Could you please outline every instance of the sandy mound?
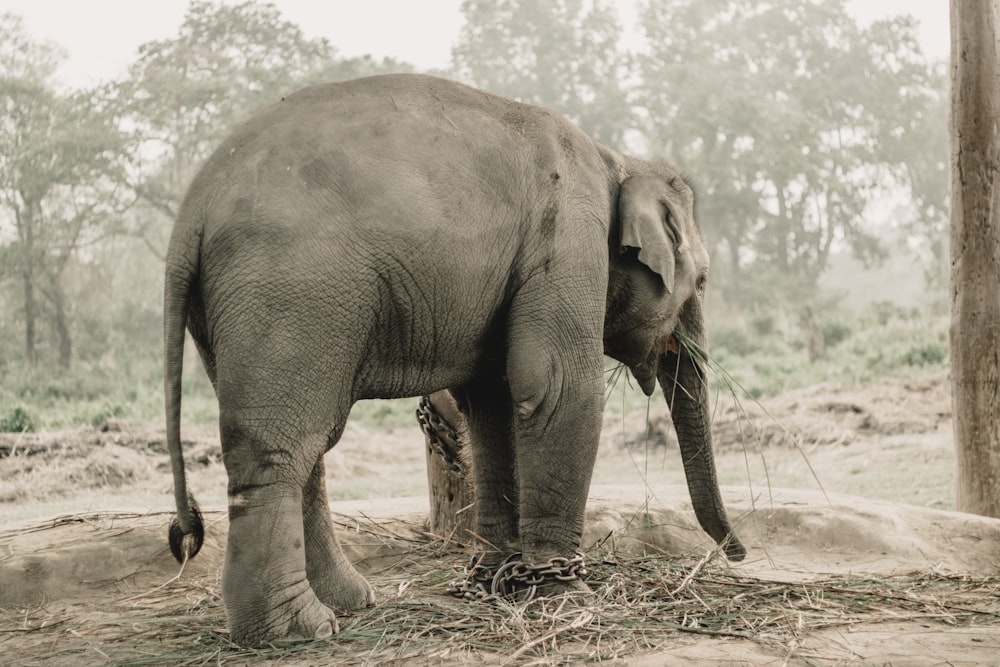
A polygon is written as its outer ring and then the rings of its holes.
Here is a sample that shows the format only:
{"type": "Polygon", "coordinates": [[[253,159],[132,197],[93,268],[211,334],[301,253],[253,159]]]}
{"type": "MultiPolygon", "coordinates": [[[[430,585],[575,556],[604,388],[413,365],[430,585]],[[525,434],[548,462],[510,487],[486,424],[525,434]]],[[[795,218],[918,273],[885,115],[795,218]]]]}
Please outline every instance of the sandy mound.
{"type": "MultiPolygon", "coordinates": [[[[685,488],[595,487],[589,506],[585,542],[601,599],[591,617],[576,616],[552,631],[547,641],[531,644],[546,632],[529,628],[509,645],[463,647],[426,661],[441,664],[492,663],[514,655],[517,663],[551,664],[562,655],[608,659],[597,647],[580,647],[580,637],[594,637],[595,624],[609,623],[635,605],[649,604],[656,589],[676,605],[690,589],[692,609],[681,618],[647,619],[642,641],[617,654],[630,656],[626,664],[705,663],[829,662],[990,664],[1000,660],[1000,520],[843,496],[784,490],[751,503],[731,489],[725,497],[749,551],[747,561],[729,567],[722,559],[702,559],[711,545],[696,526],[685,488]],[[704,620],[686,628],[683,618],[698,619],[697,598],[707,607],[734,606],[742,615],[739,624],[714,627],[704,620]],[[655,566],[657,572],[644,597],[625,591],[655,566]],[[875,601],[857,608],[860,591],[875,601]]],[[[207,545],[178,580],[164,585],[178,571],[164,544],[168,514],[103,514],[70,516],[8,528],[0,534],[0,607],[11,611],[4,615],[3,651],[18,651],[29,662],[52,664],[129,663],[138,660],[140,628],[156,622],[155,631],[196,645],[207,629],[199,615],[208,609],[217,645],[202,650],[238,662],[250,656],[226,646],[218,585],[227,529],[223,512],[207,512],[207,545]],[[191,636],[174,637],[177,628],[189,627],[191,636]]],[[[426,499],[334,502],[342,544],[379,589],[380,603],[371,612],[373,628],[397,628],[419,610],[440,604],[454,618],[512,612],[452,601],[440,594],[443,583],[463,560],[462,554],[425,534],[426,499]],[[402,607],[410,616],[393,617],[402,607]]],[[[378,639],[358,654],[340,655],[336,664],[374,664],[378,639]]],[[[281,654],[258,657],[312,665],[317,655],[281,654]]],[[[341,638],[353,647],[352,623],[368,622],[363,612],[344,621],[341,638]]],[[[402,662],[413,661],[434,651],[423,646],[402,662]]]]}
{"type": "MultiPolygon", "coordinates": [[[[943,425],[950,425],[951,414],[949,384],[946,376],[941,375],[915,380],[888,379],[872,384],[847,387],[820,384],[789,391],[761,402],[748,399],[734,400],[732,396],[721,395],[711,428],[717,449],[741,449],[747,446],[758,448],[846,445],[876,436],[883,437],[906,434],[910,436],[932,432],[943,425]]],[[[676,438],[666,406],[660,401],[652,401],[649,412],[650,427],[647,433],[643,418],[625,420],[633,427],[623,429],[621,417],[610,412],[606,415],[602,440],[615,444],[635,447],[647,443],[676,447],[676,438]]]]}

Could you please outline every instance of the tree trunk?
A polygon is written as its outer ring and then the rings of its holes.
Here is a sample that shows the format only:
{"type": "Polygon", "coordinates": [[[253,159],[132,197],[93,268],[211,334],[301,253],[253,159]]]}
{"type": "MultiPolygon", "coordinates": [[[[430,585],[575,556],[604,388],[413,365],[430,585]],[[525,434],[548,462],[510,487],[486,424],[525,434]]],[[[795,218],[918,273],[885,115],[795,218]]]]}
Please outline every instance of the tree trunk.
{"type": "Polygon", "coordinates": [[[417,415],[426,438],[427,464],[430,508],[429,517],[429,533],[460,542],[469,541],[474,515],[472,506],[474,498],[471,472],[469,467],[470,457],[466,449],[467,437],[464,420],[448,391],[440,391],[423,398],[417,415]]]}
{"type": "Polygon", "coordinates": [[[34,259],[34,221],[32,208],[29,203],[19,217],[19,224],[21,228],[22,254],[21,262],[24,298],[25,326],[25,360],[28,366],[35,366],[37,362],[37,355],[35,347],[36,335],[35,327],[37,318],[37,304],[35,292],[34,259]]]}
{"type": "Polygon", "coordinates": [[[825,346],[825,337],[821,326],[814,312],[810,306],[806,305],[801,308],[799,314],[800,324],[809,356],[810,362],[814,364],[821,361],[827,361],[828,358],[825,346]]]}
{"type": "Polygon", "coordinates": [[[790,228],[786,203],[785,192],[785,183],[776,184],[779,213],[778,211],[778,217],[773,224],[773,232],[775,236],[776,260],[778,267],[783,275],[787,275],[790,269],[789,242],[790,228]]]}
{"type": "Polygon", "coordinates": [[[951,105],[950,128],[951,152],[951,263],[952,309],[950,334],[953,420],[958,469],[957,480],[957,508],[962,511],[1000,518],[1000,382],[1000,184],[1000,137],[997,132],[1000,121],[1000,64],[997,50],[998,0],[951,0],[951,105]]]}
{"type": "Polygon", "coordinates": [[[25,259],[26,264],[22,272],[24,292],[25,330],[25,360],[28,366],[35,366],[37,361],[35,346],[35,323],[37,315],[37,306],[35,298],[33,279],[29,257],[25,259]]]}
{"type": "Polygon", "coordinates": [[[727,304],[737,309],[743,309],[743,293],[739,251],[739,234],[735,232],[730,236],[726,236],[725,239],[729,270],[723,290],[723,295],[727,304]]]}
{"type": "Polygon", "coordinates": [[[61,275],[55,279],[53,289],[53,297],[55,313],[55,324],[59,341],[59,365],[66,369],[70,368],[72,356],[72,343],[71,334],[68,323],[65,305],[65,295],[61,284],[62,280],[61,275]]]}

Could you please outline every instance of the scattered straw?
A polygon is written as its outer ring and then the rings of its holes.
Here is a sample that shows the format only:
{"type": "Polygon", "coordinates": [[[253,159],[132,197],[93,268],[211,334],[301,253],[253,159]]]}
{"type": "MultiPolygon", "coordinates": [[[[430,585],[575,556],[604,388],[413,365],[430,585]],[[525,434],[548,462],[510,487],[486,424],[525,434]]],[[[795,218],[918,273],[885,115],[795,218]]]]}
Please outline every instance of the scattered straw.
{"type": "Polygon", "coordinates": [[[0,642],[40,661],[66,661],[101,652],[103,662],[136,665],[238,664],[253,660],[299,664],[335,661],[338,665],[421,664],[473,661],[516,665],[557,664],[610,660],[675,645],[680,634],[694,634],[752,642],[791,653],[812,633],[829,628],[907,621],[950,626],[1000,626],[1000,577],[972,578],[933,573],[885,578],[838,577],[804,583],[759,579],[741,574],[710,554],[701,558],[669,558],[662,556],[619,558],[591,553],[588,580],[596,595],[586,600],[559,598],[523,603],[467,603],[442,594],[448,581],[456,577],[461,554],[441,552],[441,543],[412,544],[410,552],[393,568],[374,578],[379,604],[341,618],[340,633],[329,642],[287,641],[256,649],[243,649],[230,643],[217,581],[191,576],[176,578],[139,595],[113,599],[82,619],[78,608],[0,611],[0,642]]]}

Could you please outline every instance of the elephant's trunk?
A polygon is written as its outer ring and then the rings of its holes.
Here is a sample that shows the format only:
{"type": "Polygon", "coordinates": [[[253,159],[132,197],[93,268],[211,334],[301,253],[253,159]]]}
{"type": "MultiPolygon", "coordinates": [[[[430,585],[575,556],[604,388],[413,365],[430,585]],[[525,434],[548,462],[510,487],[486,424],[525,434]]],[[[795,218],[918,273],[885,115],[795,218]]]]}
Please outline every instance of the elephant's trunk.
{"type": "Polygon", "coordinates": [[[713,452],[706,370],[702,356],[694,347],[705,350],[705,337],[701,322],[700,304],[692,298],[679,331],[684,333],[684,339],[664,353],[659,366],[658,379],[669,407],[677,435],[685,473],[694,510],[702,529],[723,546],[728,559],[735,561],[743,560],[747,551],[733,531],[721,499],[713,452]]]}

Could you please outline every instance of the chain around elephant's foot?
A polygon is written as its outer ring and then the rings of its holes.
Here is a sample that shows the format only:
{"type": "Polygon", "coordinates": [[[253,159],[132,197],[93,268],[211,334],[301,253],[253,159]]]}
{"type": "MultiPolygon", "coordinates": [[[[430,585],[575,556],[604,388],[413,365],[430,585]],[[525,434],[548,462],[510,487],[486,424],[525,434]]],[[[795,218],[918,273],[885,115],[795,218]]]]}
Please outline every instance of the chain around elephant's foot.
{"type": "Polygon", "coordinates": [[[539,564],[523,562],[520,552],[509,557],[495,569],[481,565],[482,558],[474,556],[465,571],[466,579],[449,584],[448,593],[457,597],[472,601],[487,601],[499,598],[522,602],[528,601],[536,597],[550,597],[563,594],[582,594],[588,596],[594,595],[582,579],[587,573],[582,552],[571,558],[558,557],[539,564]]]}
{"type": "Polygon", "coordinates": [[[455,597],[469,601],[487,601],[493,599],[492,588],[492,583],[495,572],[494,568],[483,564],[484,554],[472,555],[469,565],[464,569],[465,579],[450,582],[445,592],[455,597]]]}

